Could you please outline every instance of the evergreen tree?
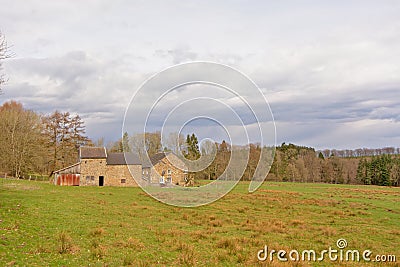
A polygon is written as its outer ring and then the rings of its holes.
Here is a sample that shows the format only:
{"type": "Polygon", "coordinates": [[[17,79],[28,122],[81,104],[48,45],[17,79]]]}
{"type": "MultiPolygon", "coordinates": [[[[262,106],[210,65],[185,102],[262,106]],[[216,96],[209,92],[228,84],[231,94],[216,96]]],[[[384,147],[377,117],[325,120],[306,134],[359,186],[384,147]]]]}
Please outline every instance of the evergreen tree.
{"type": "Polygon", "coordinates": [[[381,174],[380,185],[385,186],[389,186],[390,184],[390,177],[389,172],[386,166],[383,166],[381,170],[381,174]]]}
{"type": "Polygon", "coordinates": [[[122,138],[121,143],[122,152],[128,153],[132,151],[131,150],[129,146],[129,136],[127,132],[125,132],[122,138]]]}
{"type": "Polygon", "coordinates": [[[366,163],[367,163],[365,159],[363,158],[361,158],[358,164],[356,177],[358,181],[359,181],[365,184],[366,174],[366,163]]]}
{"type": "Polygon", "coordinates": [[[187,153],[185,153],[185,156],[187,159],[196,160],[199,158],[200,158],[200,152],[198,142],[198,140],[194,133],[191,135],[188,134],[186,140],[187,149],[187,153]]]}

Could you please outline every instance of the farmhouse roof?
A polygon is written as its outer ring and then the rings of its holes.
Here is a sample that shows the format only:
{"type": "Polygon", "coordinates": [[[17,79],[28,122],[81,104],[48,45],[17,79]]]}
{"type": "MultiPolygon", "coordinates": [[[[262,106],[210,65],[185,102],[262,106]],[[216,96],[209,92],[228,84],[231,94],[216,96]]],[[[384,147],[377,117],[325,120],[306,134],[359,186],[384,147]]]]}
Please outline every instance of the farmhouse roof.
{"type": "Polygon", "coordinates": [[[109,153],[107,157],[107,165],[141,165],[140,159],[135,154],[131,153],[125,153],[125,155],[124,157],[124,153],[109,153]]]}
{"type": "Polygon", "coordinates": [[[150,168],[155,165],[164,158],[166,157],[169,152],[159,152],[149,158],[150,161],[149,162],[146,158],[142,164],[143,168],[150,168]]]}
{"type": "Polygon", "coordinates": [[[107,158],[107,155],[105,147],[80,147],[80,154],[79,154],[81,159],[94,159],[103,158],[107,158]]]}
{"type": "Polygon", "coordinates": [[[154,154],[151,158],[150,156],[150,159],[151,163],[153,166],[160,161],[166,157],[168,153],[162,152],[154,154]]]}
{"type": "Polygon", "coordinates": [[[165,158],[173,165],[178,168],[182,170],[186,170],[187,172],[187,167],[184,162],[178,156],[172,152],[161,152],[156,154],[151,157],[150,158],[151,165],[143,163],[143,167],[145,168],[147,167],[148,168],[152,166],[154,166],[165,158]],[[170,155],[174,156],[172,157],[168,156],[170,155]]]}

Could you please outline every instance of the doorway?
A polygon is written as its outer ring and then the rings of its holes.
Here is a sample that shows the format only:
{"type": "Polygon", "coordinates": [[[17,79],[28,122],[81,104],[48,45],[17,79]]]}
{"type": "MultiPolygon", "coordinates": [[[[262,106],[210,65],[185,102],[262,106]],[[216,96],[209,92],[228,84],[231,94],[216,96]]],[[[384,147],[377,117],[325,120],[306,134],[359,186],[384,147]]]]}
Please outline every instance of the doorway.
{"type": "Polygon", "coordinates": [[[99,176],[99,186],[104,186],[104,176],[99,176]]]}

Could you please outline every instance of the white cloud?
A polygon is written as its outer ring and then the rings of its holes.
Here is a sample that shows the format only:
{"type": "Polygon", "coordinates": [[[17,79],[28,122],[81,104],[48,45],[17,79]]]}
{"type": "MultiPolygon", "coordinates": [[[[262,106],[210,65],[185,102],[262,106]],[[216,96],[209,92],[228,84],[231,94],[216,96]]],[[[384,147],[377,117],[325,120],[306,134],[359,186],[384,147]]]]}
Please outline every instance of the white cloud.
{"type": "MultiPolygon", "coordinates": [[[[270,103],[277,122],[279,140],[320,147],[399,146],[397,137],[400,107],[400,3],[395,1],[322,2],[318,1],[283,2],[207,1],[196,2],[192,1],[89,1],[72,3],[68,1],[13,1],[2,5],[0,12],[1,27],[16,57],[5,62],[4,71],[9,79],[0,103],[12,98],[21,101],[28,107],[43,112],[59,109],[80,113],[87,122],[88,133],[94,138],[104,136],[108,139],[118,138],[124,110],[134,92],[145,79],[172,64],[195,60],[209,60],[231,65],[249,75],[262,89],[270,103]],[[363,134],[366,130],[372,137],[363,134]]],[[[232,96],[217,96],[233,106],[240,106],[240,101],[232,96]]],[[[187,92],[182,91],[174,97],[187,97],[187,92]]],[[[149,90],[149,98],[157,92],[149,90]]]]}

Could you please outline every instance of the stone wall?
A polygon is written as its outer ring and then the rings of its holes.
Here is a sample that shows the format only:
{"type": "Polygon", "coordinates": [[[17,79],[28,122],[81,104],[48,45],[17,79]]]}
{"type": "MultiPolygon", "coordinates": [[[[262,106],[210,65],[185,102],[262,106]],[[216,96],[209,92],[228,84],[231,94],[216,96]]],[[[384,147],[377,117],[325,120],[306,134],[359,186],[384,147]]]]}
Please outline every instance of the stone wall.
{"type": "Polygon", "coordinates": [[[89,185],[98,186],[99,184],[99,176],[103,176],[106,182],[106,160],[105,158],[103,159],[83,159],[81,160],[80,169],[80,185],[89,185]]]}
{"type": "Polygon", "coordinates": [[[129,165],[129,169],[127,165],[107,165],[105,181],[104,185],[109,186],[138,186],[135,180],[136,179],[142,179],[142,170],[141,165],[129,165]],[[134,177],[131,176],[133,175],[134,177]]]}
{"type": "Polygon", "coordinates": [[[151,169],[151,175],[150,175],[152,184],[153,183],[159,183],[163,171],[165,172],[164,177],[164,181],[167,183],[171,183],[177,185],[186,185],[185,178],[187,175],[183,169],[185,169],[182,162],[179,158],[172,154],[169,154],[168,157],[164,158],[155,164],[151,169]],[[175,165],[171,164],[171,162],[179,161],[180,165],[179,168],[175,167],[176,163],[175,165]]]}

